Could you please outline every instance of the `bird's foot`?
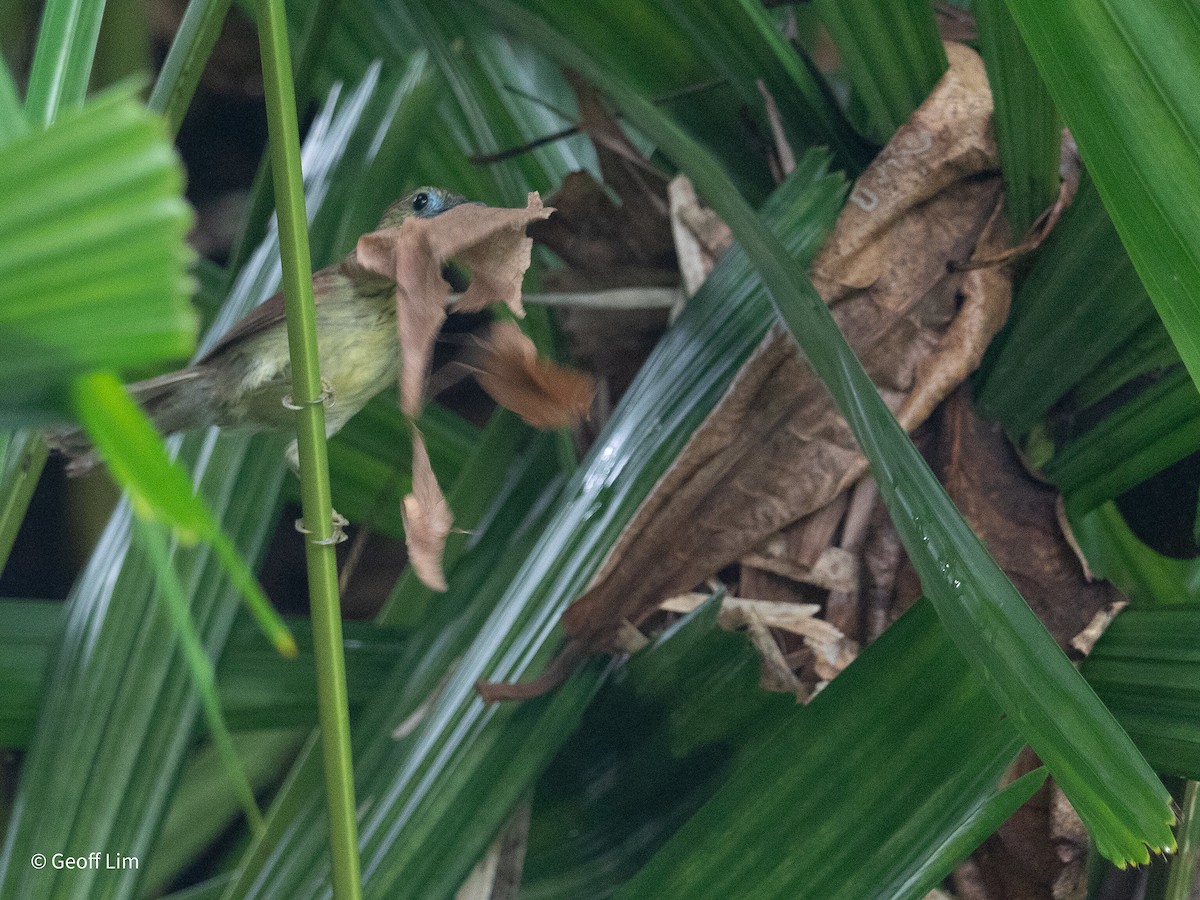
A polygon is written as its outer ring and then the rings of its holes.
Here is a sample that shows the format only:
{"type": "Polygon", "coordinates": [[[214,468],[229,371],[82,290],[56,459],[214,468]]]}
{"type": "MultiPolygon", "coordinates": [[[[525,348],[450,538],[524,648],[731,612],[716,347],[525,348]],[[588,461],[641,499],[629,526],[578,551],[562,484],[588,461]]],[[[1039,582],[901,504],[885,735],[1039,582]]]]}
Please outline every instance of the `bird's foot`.
{"type": "MultiPolygon", "coordinates": [[[[327,409],[335,406],[335,396],[333,387],[330,381],[323,377],[320,381],[322,389],[321,393],[315,400],[305,402],[314,405],[324,405],[327,409]]],[[[293,401],[291,394],[285,394],[280,401],[287,410],[297,411],[302,410],[306,404],[293,401]]]]}
{"type": "MultiPolygon", "coordinates": [[[[334,545],[344,542],[347,538],[345,528],[350,522],[335,510],[332,512],[332,530],[329,538],[319,539],[310,538],[314,544],[323,545],[334,545]]],[[[303,519],[296,519],[294,524],[297,531],[305,535],[312,535],[311,531],[305,527],[303,519]]]]}

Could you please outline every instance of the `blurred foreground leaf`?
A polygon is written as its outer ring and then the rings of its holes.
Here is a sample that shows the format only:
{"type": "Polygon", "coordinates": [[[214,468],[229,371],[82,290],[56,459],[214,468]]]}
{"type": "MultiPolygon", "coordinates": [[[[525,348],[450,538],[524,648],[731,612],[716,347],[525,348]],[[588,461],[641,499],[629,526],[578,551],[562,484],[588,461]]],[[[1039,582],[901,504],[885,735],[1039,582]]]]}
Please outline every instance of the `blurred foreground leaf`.
{"type": "Polygon", "coordinates": [[[185,469],[168,457],[162,440],[147,417],[111,373],[99,372],[77,378],[72,393],[76,411],[119,486],[127,492],[135,513],[145,520],[156,520],[169,527],[185,545],[201,541],[211,544],[232,585],[239,591],[261,628],[283,656],[293,657],[297,654],[296,642],[264,594],[254,575],[222,530],[220,524],[201,498],[195,494],[185,469]]]}
{"type": "Polygon", "coordinates": [[[70,380],[97,367],[128,371],[188,355],[195,343],[195,316],[186,300],[191,286],[185,270],[191,255],[183,240],[192,215],[182,197],[183,174],[162,122],[133,99],[129,86],[98,96],[80,110],[63,114],[47,131],[29,133],[10,142],[0,174],[0,395],[0,423],[23,424],[65,414],[70,380]]]}

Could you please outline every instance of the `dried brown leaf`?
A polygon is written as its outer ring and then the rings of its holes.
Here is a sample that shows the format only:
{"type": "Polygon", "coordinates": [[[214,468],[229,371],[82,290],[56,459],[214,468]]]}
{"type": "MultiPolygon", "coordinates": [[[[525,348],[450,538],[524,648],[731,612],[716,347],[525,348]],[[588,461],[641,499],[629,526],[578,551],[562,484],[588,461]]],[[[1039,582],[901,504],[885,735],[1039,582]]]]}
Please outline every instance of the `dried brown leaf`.
{"type": "MultiPolygon", "coordinates": [[[[813,265],[813,279],[853,349],[906,428],[913,429],[975,365],[1008,311],[1008,281],[998,269],[967,273],[949,271],[949,263],[971,259],[977,246],[1001,240],[995,212],[1001,189],[991,123],[991,99],[981,59],[967,47],[948,46],[949,72],[858,181],[833,234],[813,265]]],[[[625,618],[637,625],[667,596],[685,591],[750,550],[768,535],[827,504],[865,472],[866,462],[825,388],[801,356],[789,334],[773,328],[620,536],[589,592],[564,612],[563,621],[573,653],[580,642],[593,651],[604,650],[617,623],[625,618]]]]}
{"type": "Polygon", "coordinates": [[[620,197],[621,203],[614,202],[608,190],[585,170],[567,174],[551,201],[557,212],[550,220],[533,224],[528,233],[538,242],[548,247],[576,273],[588,273],[590,284],[662,284],[674,268],[673,248],[667,218],[658,214],[655,207],[639,197],[620,197]]]}
{"type": "Polygon", "coordinates": [[[564,74],[576,95],[580,117],[579,128],[588,136],[596,152],[603,184],[598,183],[589,172],[570,173],[552,199],[559,212],[553,220],[532,227],[529,234],[555,252],[576,275],[587,272],[589,288],[671,283],[662,278],[674,276],[675,260],[667,214],[666,179],[637,149],[609,109],[604,98],[575,72],[568,70],[564,74]]]}
{"type": "Polygon", "coordinates": [[[421,581],[433,590],[445,591],[447,587],[442,567],[442,558],[446,539],[453,524],[451,511],[434,475],[423,438],[415,426],[412,430],[413,457],[412,466],[413,492],[403,498],[402,516],[410,562],[421,581]]]}
{"type": "Polygon", "coordinates": [[[762,658],[762,665],[759,685],[763,690],[793,694],[800,703],[808,700],[808,693],[788,664],[774,636],[752,607],[745,612],[747,632],[752,643],[762,658]]]}
{"type": "Polygon", "coordinates": [[[849,591],[858,589],[858,559],[851,553],[837,547],[827,547],[812,566],[808,566],[794,560],[785,554],[786,546],[783,541],[772,538],[762,544],[757,552],[747,554],[741,558],[741,565],[773,573],[803,584],[810,584],[831,591],[849,591]]]}
{"type": "Polygon", "coordinates": [[[689,179],[683,175],[678,175],[667,185],[670,202],[671,228],[685,293],[690,297],[699,289],[724,251],[733,243],[732,233],[711,209],[702,206],[689,179]]]}
{"type": "MultiPolygon", "coordinates": [[[[529,193],[526,209],[500,209],[470,203],[458,206],[431,218],[406,218],[399,227],[370,232],[359,239],[355,254],[358,265],[395,281],[401,364],[399,373],[401,408],[411,420],[419,416],[436,338],[445,317],[445,307],[451,288],[441,275],[442,264],[457,256],[472,270],[472,282],[455,307],[467,311],[481,309],[492,303],[505,303],[516,315],[522,315],[521,282],[530,262],[532,240],[524,235],[527,224],[550,216],[554,209],[543,206],[537,193],[529,193]]],[[[411,565],[422,582],[434,590],[446,590],[442,561],[445,541],[452,525],[452,515],[431,468],[423,439],[413,426],[413,492],[404,498],[402,512],[411,565]]]]}
{"type": "Polygon", "coordinates": [[[431,363],[434,343],[446,316],[444,310],[450,288],[441,275],[441,262],[427,234],[427,221],[440,222],[442,217],[430,220],[408,219],[399,228],[369,233],[359,239],[356,252],[359,263],[368,269],[396,281],[397,329],[401,352],[400,389],[401,407],[408,416],[415,417],[420,411],[423,388],[431,363]]]}
{"type": "Polygon", "coordinates": [[[491,327],[489,335],[481,344],[477,362],[476,380],[498,404],[516,413],[531,426],[546,430],[567,427],[576,423],[587,415],[595,390],[593,379],[584,373],[557,365],[549,360],[539,358],[533,342],[513,322],[497,322],[491,327]]]}
{"type": "Polygon", "coordinates": [[[613,189],[626,208],[637,214],[630,217],[630,228],[634,237],[651,247],[663,239],[667,207],[665,192],[666,176],[644,157],[626,134],[617,118],[611,113],[603,96],[574,71],[567,69],[564,74],[576,97],[580,115],[580,128],[587,134],[593,145],[605,184],[613,189]]]}
{"type": "Polygon", "coordinates": [[[999,426],[981,420],[972,408],[966,389],[959,389],[942,408],[939,433],[939,457],[934,467],[963,516],[1063,649],[1070,653],[1080,650],[1073,642],[1122,598],[1109,582],[1087,583],[1059,527],[1056,513],[1057,491],[1032,479],[1026,472],[999,426]]]}
{"type": "MultiPolygon", "coordinates": [[[[814,278],[842,330],[877,385],[900,399],[902,425],[911,430],[972,369],[1007,311],[1007,283],[999,272],[948,273],[948,262],[969,258],[992,220],[1000,187],[990,119],[991,101],[981,60],[967,48],[950,46],[951,69],[922,106],[860,178],[834,232],[814,264],[814,278]]],[[[866,471],[865,461],[825,390],[782,328],[772,331],[620,537],[595,586],[563,615],[568,634],[587,638],[598,649],[615,615],[638,623],[661,597],[684,590],[738,557],[774,531],[825,505],[866,471]]]]}
{"type": "Polygon", "coordinates": [[[1129,605],[1127,600],[1112,602],[1108,607],[1096,613],[1094,617],[1080,633],[1071,639],[1070,644],[1077,651],[1084,656],[1089,655],[1098,641],[1119,613],[1129,605]]]}
{"type": "Polygon", "coordinates": [[[530,262],[532,240],[523,233],[528,223],[549,217],[554,208],[543,206],[536,192],[529,195],[526,209],[504,209],[464,203],[430,219],[408,218],[399,227],[368,233],[357,242],[357,258],[360,265],[395,281],[402,366],[400,379],[402,408],[410,417],[419,413],[422,390],[430,364],[433,345],[444,318],[450,287],[441,276],[441,267],[448,259],[460,257],[472,272],[472,283],[454,308],[463,311],[477,311],[492,303],[505,303],[516,315],[523,315],[520,290],[522,278],[530,262]]]}
{"type": "Polygon", "coordinates": [[[477,209],[473,225],[487,236],[471,243],[452,255],[461,259],[472,273],[471,285],[455,306],[455,310],[465,312],[478,311],[494,303],[503,303],[518,317],[525,315],[521,301],[521,283],[530,263],[533,240],[525,234],[526,225],[545,219],[554,211],[553,207],[544,207],[537,192],[529,193],[527,209],[520,210],[477,209]]]}

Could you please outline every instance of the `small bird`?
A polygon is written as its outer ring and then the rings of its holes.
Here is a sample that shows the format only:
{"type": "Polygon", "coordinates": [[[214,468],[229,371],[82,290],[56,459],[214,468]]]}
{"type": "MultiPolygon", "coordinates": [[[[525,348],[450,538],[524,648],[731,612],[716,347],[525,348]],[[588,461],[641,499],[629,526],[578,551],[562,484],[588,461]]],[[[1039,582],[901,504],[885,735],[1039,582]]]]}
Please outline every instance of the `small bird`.
{"type": "MultiPolygon", "coordinates": [[[[284,404],[292,386],[284,301],[280,292],[243,317],[201,358],[186,368],[130,385],[128,389],[164,435],[202,426],[264,430],[291,428],[295,416],[284,404]]],[[[327,392],[326,433],[332,436],[377,393],[396,380],[399,355],[394,282],[360,266],[353,251],[336,264],[313,275],[320,368],[327,392]]],[[[431,218],[468,201],[458,194],[435,187],[422,187],[390,206],[383,215],[378,229],[397,228],[407,217],[431,218]]],[[[79,429],[58,429],[47,434],[49,444],[71,458],[67,471],[76,474],[92,468],[99,460],[79,429]]],[[[295,441],[288,447],[287,458],[293,469],[298,469],[295,441]]]]}

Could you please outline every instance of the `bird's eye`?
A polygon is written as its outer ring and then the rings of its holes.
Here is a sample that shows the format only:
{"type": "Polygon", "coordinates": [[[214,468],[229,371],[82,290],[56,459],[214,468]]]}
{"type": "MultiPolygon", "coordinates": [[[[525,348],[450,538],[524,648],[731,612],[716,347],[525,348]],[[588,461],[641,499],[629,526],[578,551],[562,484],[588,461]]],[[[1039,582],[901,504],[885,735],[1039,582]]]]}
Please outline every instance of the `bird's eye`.
{"type": "Polygon", "coordinates": [[[428,193],[424,192],[419,192],[413,197],[412,204],[412,208],[415,212],[419,213],[425,209],[429,204],[431,199],[428,193]]]}

